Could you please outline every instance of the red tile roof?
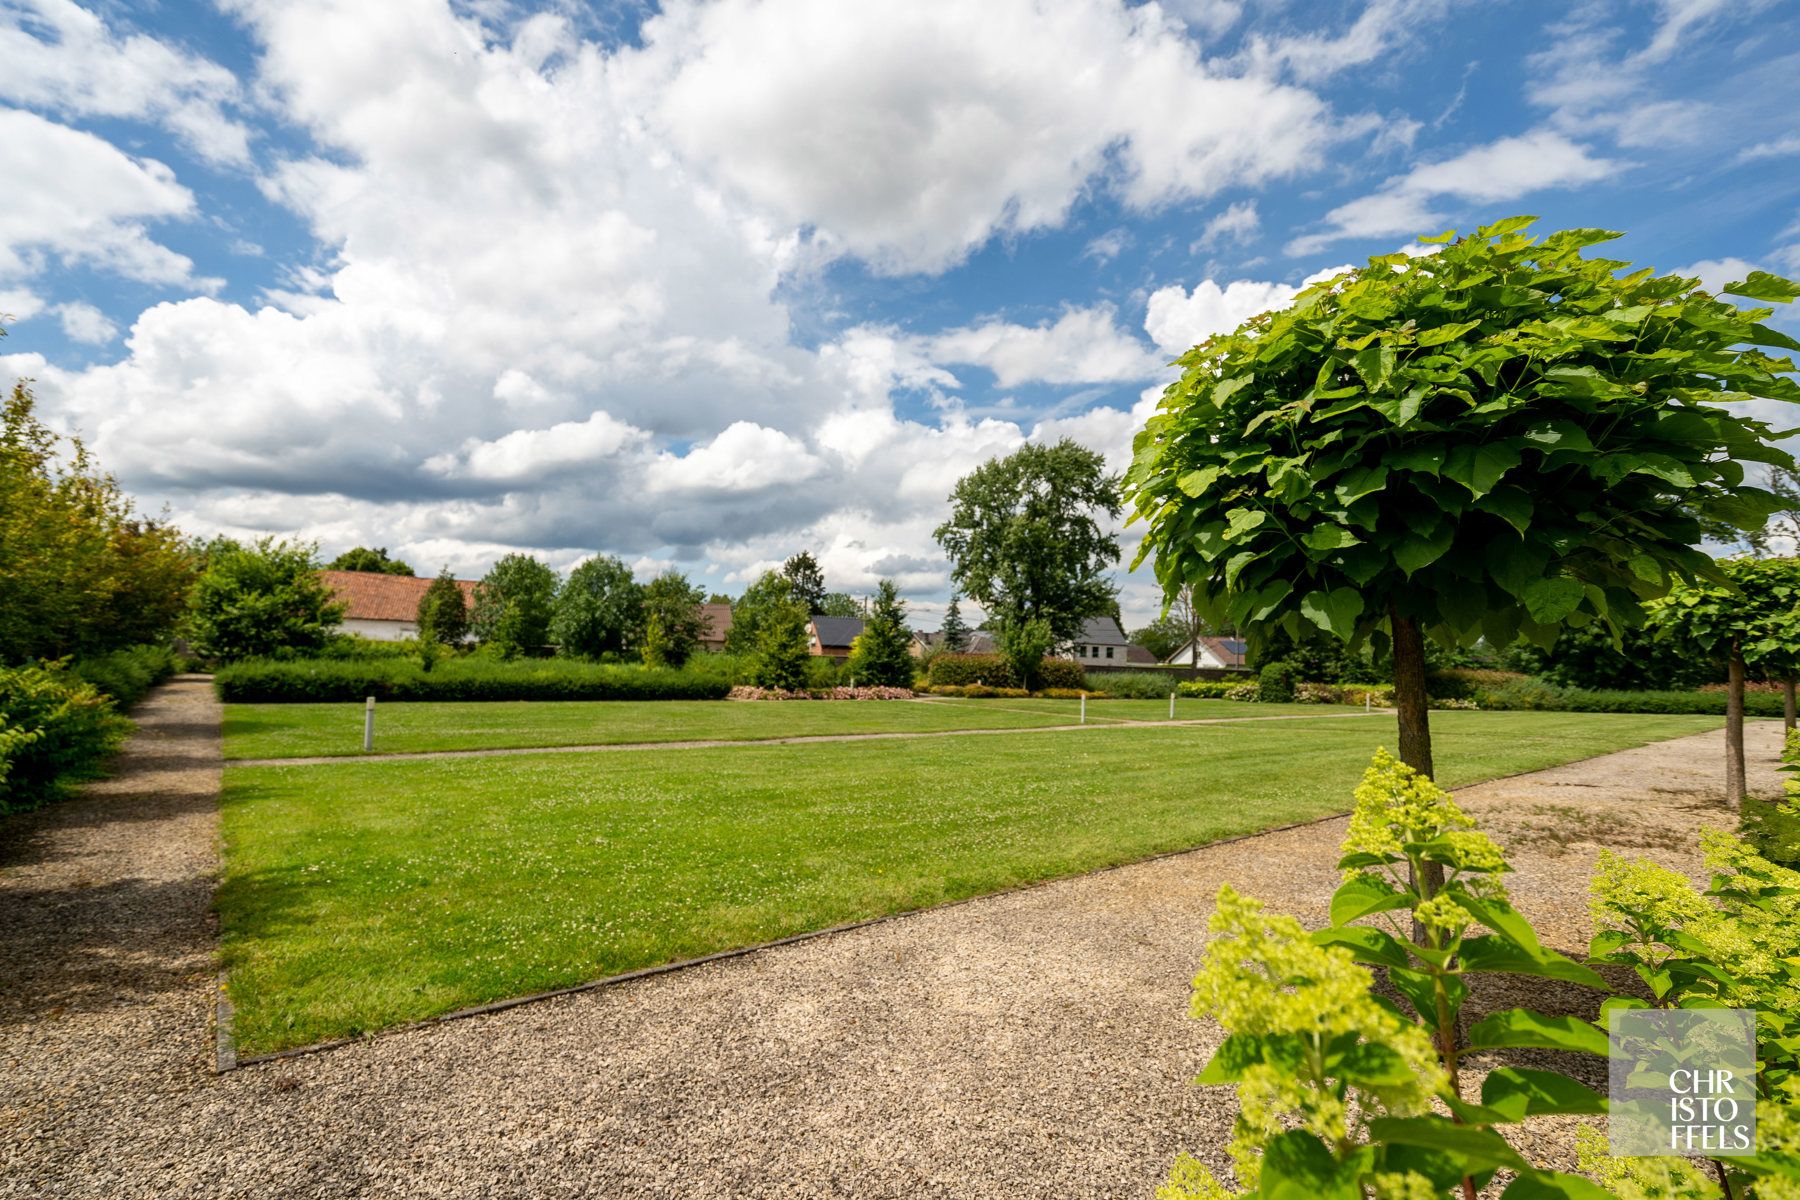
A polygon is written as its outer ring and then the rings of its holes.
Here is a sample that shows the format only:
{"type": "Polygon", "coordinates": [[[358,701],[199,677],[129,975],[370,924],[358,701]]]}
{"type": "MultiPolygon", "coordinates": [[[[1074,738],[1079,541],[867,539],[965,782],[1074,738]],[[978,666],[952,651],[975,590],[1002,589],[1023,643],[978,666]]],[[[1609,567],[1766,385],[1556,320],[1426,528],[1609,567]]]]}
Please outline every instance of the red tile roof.
{"type": "MultiPolygon", "coordinates": [[[[320,579],[332,590],[335,600],[346,605],[345,619],[416,622],[419,602],[431,584],[431,579],[370,572],[326,570],[319,572],[320,579]]],[[[476,581],[457,580],[467,604],[473,606],[476,581]]]]}

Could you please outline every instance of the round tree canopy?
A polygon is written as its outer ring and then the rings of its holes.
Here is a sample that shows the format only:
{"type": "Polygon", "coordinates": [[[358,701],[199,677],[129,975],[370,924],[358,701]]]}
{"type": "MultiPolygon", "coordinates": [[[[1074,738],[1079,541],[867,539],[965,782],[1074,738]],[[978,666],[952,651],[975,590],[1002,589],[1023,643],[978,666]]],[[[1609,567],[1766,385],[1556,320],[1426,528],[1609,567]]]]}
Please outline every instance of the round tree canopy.
{"type": "MultiPolygon", "coordinates": [[[[1732,405],[1757,398],[1800,402],[1790,363],[1753,347],[1800,349],[1800,343],[1760,323],[1772,309],[1740,309],[1699,289],[1699,282],[1581,253],[1618,235],[1584,228],[1533,238],[1521,216],[1488,227],[1425,256],[1389,255],[1304,290],[1292,304],[1194,348],[1138,439],[1126,484],[1138,518],[1150,524],[1138,561],[1150,555],[1168,596],[1189,583],[1205,617],[1242,628],[1322,629],[1356,643],[1399,616],[1440,642],[1509,644],[1522,633],[1547,646],[1562,628],[1603,620],[1613,629],[1642,623],[1643,605],[1682,579],[1717,576],[1711,559],[1698,549],[1702,519],[1760,526],[1777,501],[1745,480],[1746,461],[1789,466],[1790,456],[1770,445],[1771,429],[1732,405]]],[[[1793,283],[1759,272],[1724,290],[1754,300],[1786,302],[1800,293],[1793,283]]]]}

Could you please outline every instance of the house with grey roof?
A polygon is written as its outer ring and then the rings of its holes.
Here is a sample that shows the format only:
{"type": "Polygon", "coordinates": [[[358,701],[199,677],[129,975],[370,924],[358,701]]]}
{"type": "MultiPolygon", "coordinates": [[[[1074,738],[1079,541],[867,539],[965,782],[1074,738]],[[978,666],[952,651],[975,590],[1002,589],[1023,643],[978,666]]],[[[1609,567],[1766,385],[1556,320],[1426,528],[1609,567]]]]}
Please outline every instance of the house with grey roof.
{"type": "Polygon", "coordinates": [[[1110,616],[1087,618],[1064,655],[1084,665],[1128,665],[1130,642],[1116,620],[1110,616]]]}
{"type": "Polygon", "coordinates": [[[809,621],[809,637],[810,651],[813,655],[827,657],[842,661],[848,658],[855,638],[860,635],[866,622],[861,618],[814,616],[809,621]]]}

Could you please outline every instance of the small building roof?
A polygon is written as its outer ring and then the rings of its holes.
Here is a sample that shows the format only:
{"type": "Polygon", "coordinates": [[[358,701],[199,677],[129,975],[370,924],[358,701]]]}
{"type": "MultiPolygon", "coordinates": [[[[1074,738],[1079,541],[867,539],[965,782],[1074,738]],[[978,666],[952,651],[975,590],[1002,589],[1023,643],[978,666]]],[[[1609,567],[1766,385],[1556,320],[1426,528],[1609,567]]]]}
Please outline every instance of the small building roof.
{"type": "Polygon", "coordinates": [[[848,648],[863,630],[865,622],[862,618],[815,616],[812,620],[812,626],[821,647],[848,648]]]}
{"type": "MultiPolygon", "coordinates": [[[[385,573],[335,570],[323,570],[318,573],[320,579],[332,592],[335,601],[345,605],[344,619],[409,622],[416,621],[419,602],[434,581],[430,578],[390,575],[385,573]]],[[[473,605],[476,581],[456,580],[466,604],[473,605]]]]}
{"type": "Polygon", "coordinates": [[[1084,622],[1082,628],[1074,641],[1081,644],[1090,644],[1124,646],[1130,643],[1115,619],[1109,616],[1087,618],[1084,622]]]}

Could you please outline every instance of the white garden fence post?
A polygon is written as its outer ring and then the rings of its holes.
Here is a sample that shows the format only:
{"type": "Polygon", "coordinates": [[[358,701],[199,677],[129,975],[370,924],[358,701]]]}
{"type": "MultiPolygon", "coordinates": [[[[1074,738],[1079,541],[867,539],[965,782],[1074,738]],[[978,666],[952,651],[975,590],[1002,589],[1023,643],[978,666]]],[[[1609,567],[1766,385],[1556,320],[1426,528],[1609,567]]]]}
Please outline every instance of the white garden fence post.
{"type": "Polygon", "coordinates": [[[363,742],[363,752],[372,752],[373,744],[376,699],[373,695],[366,697],[363,742]]]}
{"type": "Polygon", "coordinates": [[[1080,697],[1080,723],[1085,725],[1086,694],[1084,690],[1080,697]]]}
{"type": "Polygon", "coordinates": [[[1172,692],[1169,699],[1169,718],[1171,721],[1175,719],[1175,713],[1176,693],[1172,692]]]}

